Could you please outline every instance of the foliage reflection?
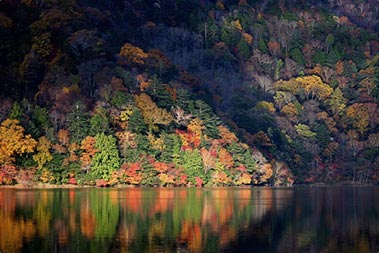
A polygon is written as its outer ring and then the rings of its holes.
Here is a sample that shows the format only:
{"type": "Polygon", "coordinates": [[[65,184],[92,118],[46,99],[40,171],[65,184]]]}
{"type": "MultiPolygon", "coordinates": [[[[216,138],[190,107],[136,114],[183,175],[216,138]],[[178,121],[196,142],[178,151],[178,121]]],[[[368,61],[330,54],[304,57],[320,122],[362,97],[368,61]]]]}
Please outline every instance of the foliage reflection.
{"type": "Polygon", "coordinates": [[[373,200],[377,191],[363,191],[351,188],[347,190],[313,189],[231,188],[200,189],[176,188],[149,189],[137,188],[133,189],[78,189],[56,190],[28,190],[0,189],[0,252],[7,252],[83,252],[231,252],[251,250],[255,252],[272,251],[270,252],[339,251],[371,252],[378,249],[378,242],[374,240],[379,236],[379,205],[373,200]]]}

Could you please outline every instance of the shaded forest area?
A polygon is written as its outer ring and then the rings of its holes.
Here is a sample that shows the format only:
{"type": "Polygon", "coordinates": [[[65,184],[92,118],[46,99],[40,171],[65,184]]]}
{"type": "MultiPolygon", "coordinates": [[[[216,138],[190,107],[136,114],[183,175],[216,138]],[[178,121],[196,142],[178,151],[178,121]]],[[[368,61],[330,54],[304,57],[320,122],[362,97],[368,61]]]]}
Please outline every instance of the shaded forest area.
{"type": "Polygon", "coordinates": [[[379,174],[378,91],[379,72],[378,7],[376,1],[245,1],[168,1],[2,0],[0,4],[0,97],[0,184],[66,183],[104,186],[121,184],[154,186],[289,185],[294,183],[345,182],[377,183],[379,174]]]}

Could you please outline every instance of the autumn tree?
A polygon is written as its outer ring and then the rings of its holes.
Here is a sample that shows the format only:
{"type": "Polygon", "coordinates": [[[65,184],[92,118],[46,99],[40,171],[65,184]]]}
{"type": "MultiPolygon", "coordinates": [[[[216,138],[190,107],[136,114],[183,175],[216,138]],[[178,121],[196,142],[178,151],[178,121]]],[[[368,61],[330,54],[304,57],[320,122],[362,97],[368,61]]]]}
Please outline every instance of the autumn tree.
{"type": "Polygon", "coordinates": [[[352,126],[358,130],[361,134],[363,134],[367,131],[369,123],[369,115],[367,109],[363,103],[355,103],[351,105],[346,109],[346,116],[352,126]]]}
{"type": "Polygon", "coordinates": [[[143,65],[148,57],[148,54],[147,54],[140,48],[128,43],[125,43],[122,47],[120,52],[119,55],[119,64],[123,65],[132,66],[136,66],[143,65]]]}
{"type": "Polygon", "coordinates": [[[220,134],[221,139],[227,144],[231,144],[235,142],[238,142],[238,139],[236,135],[227,128],[225,126],[221,125],[217,127],[219,128],[218,129],[220,134]]]}
{"type": "Polygon", "coordinates": [[[312,132],[308,125],[302,124],[296,124],[295,127],[296,131],[301,138],[308,139],[314,138],[316,135],[316,133],[312,132]]]}
{"type": "Polygon", "coordinates": [[[156,130],[157,125],[166,125],[170,124],[173,120],[173,118],[171,114],[167,112],[167,110],[158,107],[152,100],[150,96],[144,93],[142,93],[142,94],[134,96],[136,103],[138,107],[141,111],[146,124],[148,124],[149,128],[150,131],[155,130],[156,130]]]}
{"type": "Polygon", "coordinates": [[[330,97],[326,102],[331,108],[331,112],[332,111],[334,115],[341,115],[344,111],[346,107],[347,100],[344,96],[342,92],[338,86],[333,92],[330,97]]]}
{"type": "Polygon", "coordinates": [[[200,152],[202,159],[203,163],[204,173],[206,173],[210,170],[214,168],[215,168],[216,163],[215,154],[212,153],[212,151],[210,151],[204,148],[203,147],[200,151],[200,152]]]}
{"type": "Polygon", "coordinates": [[[19,125],[19,121],[17,120],[7,119],[1,123],[0,128],[0,165],[13,164],[15,160],[15,156],[33,152],[35,147],[36,147],[37,143],[30,135],[25,135],[23,127],[19,125]]]}
{"type": "Polygon", "coordinates": [[[95,148],[96,140],[95,138],[91,136],[88,136],[84,138],[81,143],[81,150],[83,150],[82,154],[80,158],[81,164],[81,168],[86,172],[88,172],[91,167],[92,160],[94,156],[98,151],[98,150],[99,149],[95,148]]]}
{"type": "Polygon", "coordinates": [[[118,141],[120,149],[120,151],[123,156],[125,156],[128,154],[128,150],[130,149],[134,149],[137,147],[136,136],[135,134],[129,131],[124,131],[120,132],[116,132],[116,134],[115,134],[119,141],[118,141]]]}
{"type": "Polygon", "coordinates": [[[218,153],[219,159],[222,165],[227,169],[231,169],[233,167],[234,163],[232,155],[224,148],[221,148],[218,153]]]}
{"type": "Polygon", "coordinates": [[[312,76],[299,77],[294,80],[298,82],[300,87],[304,92],[305,97],[312,99],[326,100],[332,93],[333,89],[328,85],[322,81],[320,77],[315,75],[310,75],[312,76]]]}
{"type": "Polygon", "coordinates": [[[281,91],[277,91],[274,96],[274,100],[276,105],[279,109],[282,109],[283,106],[295,100],[294,96],[289,92],[281,91]]]}
{"type": "Polygon", "coordinates": [[[276,41],[270,41],[268,44],[268,48],[272,56],[276,57],[280,55],[280,44],[276,41]]]}
{"type": "Polygon", "coordinates": [[[45,164],[53,159],[53,157],[50,151],[50,150],[52,147],[50,140],[48,140],[46,136],[43,136],[39,138],[36,148],[37,153],[34,155],[33,156],[33,160],[37,162],[38,166],[37,169],[42,169],[45,164]]]}

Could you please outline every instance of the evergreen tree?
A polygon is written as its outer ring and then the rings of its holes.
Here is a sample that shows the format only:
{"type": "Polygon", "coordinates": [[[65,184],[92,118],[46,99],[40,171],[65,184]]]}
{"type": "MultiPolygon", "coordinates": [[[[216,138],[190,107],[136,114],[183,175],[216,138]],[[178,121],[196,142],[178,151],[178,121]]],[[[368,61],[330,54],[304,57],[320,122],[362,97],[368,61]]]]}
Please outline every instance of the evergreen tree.
{"type": "Polygon", "coordinates": [[[92,116],[89,121],[90,123],[89,135],[94,136],[97,134],[101,133],[110,134],[110,127],[109,120],[104,109],[99,109],[99,111],[92,116]]]}
{"type": "Polygon", "coordinates": [[[128,128],[133,132],[138,134],[142,134],[147,132],[148,128],[143,118],[141,110],[137,107],[136,106],[133,108],[133,112],[130,116],[128,122],[128,128]]]}
{"type": "Polygon", "coordinates": [[[84,105],[80,102],[78,102],[73,105],[73,109],[71,113],[68,116],[68,129],[70,133],[70,138],[71,142],[73,142],[80,143],[88,134],[89,125],[88,121],[88,117],[86,113],[85,114],[84,105]]]}
{"type": "Polygon", "coordinates": [[[196,117],[197,117],[202,120],[204,125],[206,128],[204,131],[207,136],[211,138],[217,138],[219,134],[218,128],[217,128],[221,123],[221,119],[214,113],[212,108],[206,103],[202,100],[196,100],[194,104],[194,107],[192,112],[191,110],[191,114],[196,117]]]}
{"type": "Polygon", "coordinates": [[[96,141],[95,148],[99,150],[94,156],[92,161],[91,168],[91,174],[98,178],[103,178],[101,179],[109,180],[111,175],[113,171],[120,168],[120,161],[119,152],[116,143],[116,139],[111,135],[105,135],[104,133],[100,133],[95,136],[96,141]]]}
{"type": "Polygon", "coordinates": [[[17,102],[17,101],[13,103],[10,113],[8,118],[10,119],[19,120],[17,121],[22,122],[24,118],[24,111],[22,107],[19,102],[17,102]]]}
{"type": "Polygon", "coordinates": [[[249,46],[244,38],[241,38],[241,39],[238,44],[237,47],[240,58],[244,60],[248,59],[250,56],[250,51],[249,46]]]}
{"type": "Polygon", "coordinates": [[[42,135],[48,135],[49,129],[50,127],[51,129],[51,124],[49,120],[49,117],[48,110],[37,105],[36,104],[33,111],[31,124],[32,123],[34,127],[33,133],[32,131],[31,134],[34,134],[35,137],[39,137],[42,135]]]}
{"type": "Polygon", "coordinates": [[[156,77],[150,85],[146,91],[150,96],[152,99],[158,106],[159,107],[167,109],[170,109],[173,103],[173,99],[171,94],[168,92],[169,86],[166,84],[161,83],[156,77]]]}
{"type": "Polygon", "coordinates": [[[184,168],[184,172],[186,173],[188,177],[188,181],[192,183],[194,185],[196,185],[196,177],[206,178],[205,177],[203,170],[203,164],[201,155],[199,150],[197,149],[196,149],[192,151],[185,151],[182,155],[182,159],[181,164],[184,168]]]}

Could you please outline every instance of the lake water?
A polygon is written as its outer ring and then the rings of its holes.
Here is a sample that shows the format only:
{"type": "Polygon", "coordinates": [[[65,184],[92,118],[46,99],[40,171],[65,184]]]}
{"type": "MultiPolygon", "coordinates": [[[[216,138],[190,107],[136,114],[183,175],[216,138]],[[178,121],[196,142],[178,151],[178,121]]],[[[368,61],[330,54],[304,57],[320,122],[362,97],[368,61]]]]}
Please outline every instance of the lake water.
{"type": "Polygon", "coordinates": [[[379,187],[306,187],[302,188],[223,188],[201,189],[189,188],[119,189],[8,189],[0,188],[0,252],[155,252],[375,252],[379,252],[379,187]]]}

